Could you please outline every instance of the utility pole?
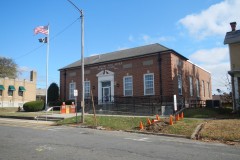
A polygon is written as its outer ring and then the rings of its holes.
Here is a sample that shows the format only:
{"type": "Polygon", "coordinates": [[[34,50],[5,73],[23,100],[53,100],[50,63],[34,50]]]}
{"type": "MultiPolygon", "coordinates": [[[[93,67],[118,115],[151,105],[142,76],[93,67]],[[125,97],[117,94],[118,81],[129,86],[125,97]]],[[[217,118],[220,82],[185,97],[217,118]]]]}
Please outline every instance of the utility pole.
{"type": "Polygon", "coordinates": [[[72,0],[67,0],[79,11],[81,20],[81,70],[82,74],[81,72],[82,76],[82,98],[81,103],[82,111],[81,122],[84,123],[84,117],[85,101],[84,103],[85,95],[85,90],[83,89],[85,89],[84,85],[85,87],[84,78],[84,17],[83,10],[81,10],[72,2],[70,1],[72,0]]]}

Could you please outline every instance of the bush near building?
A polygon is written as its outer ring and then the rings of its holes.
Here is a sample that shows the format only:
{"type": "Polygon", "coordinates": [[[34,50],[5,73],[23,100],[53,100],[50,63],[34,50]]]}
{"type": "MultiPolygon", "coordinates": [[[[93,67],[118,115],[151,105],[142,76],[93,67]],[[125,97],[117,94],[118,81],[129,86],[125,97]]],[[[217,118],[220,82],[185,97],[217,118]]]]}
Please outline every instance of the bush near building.
{"type": "Polygon", "coordinates": [[[40,111],[44,109],[44,101],[30,101],[32,102],[28,102],[23,105],[23,107],[24,111],[29,112],[35,112],[40,111]]]}

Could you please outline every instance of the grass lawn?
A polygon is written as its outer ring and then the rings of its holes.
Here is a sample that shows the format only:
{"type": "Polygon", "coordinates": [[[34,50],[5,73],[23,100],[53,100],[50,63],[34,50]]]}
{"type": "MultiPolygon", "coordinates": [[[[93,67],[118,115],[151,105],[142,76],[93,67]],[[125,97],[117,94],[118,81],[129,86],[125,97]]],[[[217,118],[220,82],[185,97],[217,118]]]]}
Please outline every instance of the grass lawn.
{"type": "Polygon", "coordinates": [[[204,127],[200,133],[200,136],[204,139],[210,139],[224,141],[228,141],[235,140],[240,141],[240,119],[230,119],[226,120],[212,120],[207,122],[204,126],[204,127]]]}
{"type": "MultiPolygon", "coordinates": [[[[116,130],[130,130],[138,128],[139,126],[140,121],[146,121],[146,117],[138,117],[114,116],[97,116],[97,126],[102,126],[107,129],[116,130]]],[[[76,122],[76,117],[71,117],[73,118],[68,118],[57,122],[58,125],[69,124],[77,123],[76,122]]],[[[91,115],[85,115],[85,125],[91,126],[95,126],[94,117],[91,115]]],[[[78,118],[78,123],[80,120],[80,115],[78,118]]]]}
{"type": "Polygon", "coordinates": [[[229,108],[190,108],[185,110],[184,111],[184,115],[185,117],[198,118],[211,118],[215,119],[216,117],[216,120],[208,120],[206,124],[204,126],[200,133],[200,137],[204,139],[218,140],[223,141],[230,141],[235,140],[240,141],[240,115],[238,114],[231,114],[232,110],[229,108]]]}
{"type": "MultiPolygon", "coordinates": [[[[169,134],[186,135],[184,136],[190,137],[193,132],[197,126],[202,123],[207,122],[204,126],[200,133],[200,137],[204,139],[218,140],[223,141],[236,140],[240,141],[240,119],[239,115],[231,113],[231,109],[227,109],[223,108],[219,109],[215,108],[191,108],[184,110],[184,119],[176,122],[172,126],[168,125],[169,119],[160,117],[162,122],[166,122],[166,125],[159,130],[146,130],[147,122],[147,118],[151,119],[154,117],[141,117],[119,116],[101,116],[97,115],[97,125],[94,121],[93,115],[85,115],[85,125],[90,126],[101,126],[109,130],[139,130],[140,121],[142,121],[145,128],[143,131],[162,133],[169,134]],[[217,120],[204,120],[199,118],[212,118],[217,120]],[[216,119],[220,118],[221,120],[216,119]]],[[[17,108],[0,108],[0,116],[18,116],[33,117],[38,116],[41,114],[46,114],[43,112],[17,112],[17,108]]],[[[73,118],[68,118],[57,122],[58,125],[68,125],[76,124],[76,117],[71,117],[73,118]]],[[[79,122],[81,117],[79,116],[77,120],[79,122]]],[[[58,111],[54,113],[59,113],[58,111]]]]}
{"type": "Polygon", "coordinates": [[[171,134],[184,135],[188,137],[190,137],[194,131],[197,126],[202,123],[206,121],[205,120],[195,119],[186,119],[185,117],[185,119],[178,121],[176,121],[178,122],[173,124],[175,125],[167,126],[160,132],[162,133],[171,134]]]}
{"type": "MultiPolygon", "coordinates": [[[[139,130],[139,124],[141,120],[146,128],[147,122],[147,118],[152,118],[150,117],[139,117],[111,116],[98,116],[97,119],[97,124],[98,126],[102,126],[107,129],[112,130],[139,130]]],[[[190,137],[197,125],[204,122],[204,120],[189,119],[186,119],[178,121],[171,126],[168,125],[162,130],[157,133],[173,134],[184,135],[190,137]]],[[[70,118],[57,122],[58,125],[68,124],[72,124],[76,123],[76,117],[72,117],[74,118],[70,118]]],[[[89,115],[88,115],[86,116],[85,117],[85,125],[94,126],[95,126],[93,116],[89,115]]],[[[170,121],[168,120],[170,119],[166,118],[165,119],[161,119],[161,121],[170,121]]],[[[80,118],[81,117],[78,117],[78,122],[80,118]]],[[[152,131],[147,131],[150,132],[152,131]]]]}
{"type": "Polygon", "coordinates": [[[215,118],[220,119],[225,118],[229,119],[234,118],[240,118],[240,115],[236,114],[232,114],[232,109],[228,108],[188,108],[184,110],[184,116],[190,118],[215,118]]]}

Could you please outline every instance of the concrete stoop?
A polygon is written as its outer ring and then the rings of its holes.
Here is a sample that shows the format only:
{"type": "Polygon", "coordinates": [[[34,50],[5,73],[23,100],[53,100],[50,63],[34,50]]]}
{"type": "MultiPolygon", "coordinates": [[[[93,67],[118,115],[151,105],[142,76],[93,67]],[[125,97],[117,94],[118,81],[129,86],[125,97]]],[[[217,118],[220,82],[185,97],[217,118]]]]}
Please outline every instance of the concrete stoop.
{"type": "Polygon", "coordinates": [[[37,116],[33,119],[37,120],[42,121],[48,120],[46,121],[57,121],[62,120],[65,118],[63,117],[53,117],[47,116],[41,115],[43,116],[37,116]]]}

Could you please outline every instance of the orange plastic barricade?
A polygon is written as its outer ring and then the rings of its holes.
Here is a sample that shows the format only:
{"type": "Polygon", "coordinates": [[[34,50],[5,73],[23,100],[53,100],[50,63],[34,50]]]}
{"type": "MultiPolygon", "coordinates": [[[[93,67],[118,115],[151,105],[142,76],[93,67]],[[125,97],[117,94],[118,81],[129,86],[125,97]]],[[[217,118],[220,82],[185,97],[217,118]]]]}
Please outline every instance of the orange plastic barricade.
{"type": "Polygon", "coordinates": [[[72,104],[70,108],[70,113],[75,113],[75,108],[76,110],[75,105],[73,101],[72,104]]]}
{"type": "Polygon", "coordinates": [[[64,101],[61,107],[61,114],[66,114],[66,106],[64,101]]]}
{"type": "Polygon", "coordinates": [[[69,114],[70,113],[70,109],[71,105],[66,105],[66,114],[69,114]]]}

